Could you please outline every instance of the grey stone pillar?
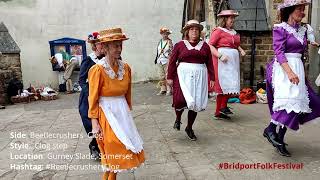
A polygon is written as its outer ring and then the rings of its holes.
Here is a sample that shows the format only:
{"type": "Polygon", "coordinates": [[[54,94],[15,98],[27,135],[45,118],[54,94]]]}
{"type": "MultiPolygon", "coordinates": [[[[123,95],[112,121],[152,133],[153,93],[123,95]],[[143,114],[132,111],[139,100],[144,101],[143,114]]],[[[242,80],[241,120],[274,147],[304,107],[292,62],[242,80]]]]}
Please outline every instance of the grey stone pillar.
{"type": "MultiPolygon", "coordinates": [[[[309,74],[309,80],[312,82],[310,82],[315,91],[319,92],[320,89],[316,86],[314,82],[320,72],[320,56],[318,53],[318,48],[312,47],[310,47],[309,54],[310,59],[309,74]]],[[[319,0],[313,0],[312,2],[312,6],[311,25],[315,32],[316,40],[319,44],[320,40],[320,4],[319,0]]]]}

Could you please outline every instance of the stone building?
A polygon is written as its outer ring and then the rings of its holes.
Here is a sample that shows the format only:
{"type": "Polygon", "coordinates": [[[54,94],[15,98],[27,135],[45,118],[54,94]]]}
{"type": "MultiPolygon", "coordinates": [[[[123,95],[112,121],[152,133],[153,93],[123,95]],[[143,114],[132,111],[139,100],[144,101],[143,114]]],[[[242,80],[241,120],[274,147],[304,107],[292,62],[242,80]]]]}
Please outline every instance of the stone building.
{"type": "MultiPolygon", "coordinates": [[[[90,1],[84,0],[73,1],[57,0],[53,1],[33,0],[0,0],[0,20],[6,24],[11,34],[21,49],[21,61],[24,84],[43,85],[49,85],[56,87],[58,83],[57,73],[52,71],[48,59],[50,55],[48,41],[64,37],[72,37],[83,40],[89,32],[110,27],[121,26],[130,39],[124,43],[123,59],[132,66],[134,82],[159,78],[153,62],[156,52],[155,48],[159,39],[159,27],[168,26],[173,32],[171,37],[175,43],[182,38],[180,31],[186,21],[190,19],[196,19],[205,23],[208,34],[216,24],[216,14],[218,10],[229,6],[241,12],[237,22],[236,30],[241,34],[242,45],[249,55],[242,59],[241,64],[242,86],[250,86],[250,80],[253,79],[253,85],[262,78],[259,71],[273,55],[272,42],[272,26],[277,20],[277,7],[282,0],[167,0],[137,0],[133,1],[123,0],[112,1],[108,0],[94,0],[90,1]],[[256,8],[257,6],[257,24],[255,53],[253,71],[251,65],[252,30],[255,20],[256,8]],[[41,76],[35,76],[34,72],[41,74],[41,76]],[[220,5],[221,1],[227,3],[220,5]]],[[[319,39],[319,29],[320,21],[319,0],[312,0],[312,4],[307,11],[308,16],[305,21],[311,23],[315,30],[317,39],[319,39]]],[[[320,70],[319,59],[316,49],[310,48],[309,78],[313,81],[317,76],[320,70]]]]}
{"type": "MultiPolygon", "coordinates": [[[[49,45],[48,41],[65,37],[70,37],[78,39],[86,39],[87,35],[93,31],[102,30],[106,28],[117,27],[121,27],[126,34],[130,39],[124,42],[122,58],[131,65],[134,81],[144,81],[157,78],[158,74],[154,61],[156,54],[156,48],[160,38],[159,30],[163,25],[169,28],[173,31],[171,37],[175,43],[181,38],[181,25],[183,5],[183,0],[89,0],[4,0],[0,0],[0,21],[4,22],[19,46],[21,50],[21,61],[23,77],[23,81],[25,85],[31,84],[35,86],[46,85],[56,88],[58,87],[58,77],[57,72],[53,72],[49,61],[50,53],[49,45]],[[36,77],[35,72],[42,75],[36,77]]],[[[87,48],[89,54],[91,49],[87,48]]]]}
{"type": "Polygon", "coordinates": [[[0,105],[5,104],[7,100],[6,93],[8,82],[14,77],[20,80],[22,80],[22,76],[20,58],[20,50],[18,46],[13,39],[9,33],[8,30],[2,21],[0,24],[0,105]]]}
{"type": "MultiPolygon", "coordinates": [[[[212,28],[216,26],[216,15],[220,10],[229,8],[237,10],[240,14],[235,23],[235,29],[241,34],[241,46],[246,50],[247,56],[241,59],[241,82],[242,86],[251,86],[252,82],[254,88],[257,81],[263,80],[261,69],[265,67],[266,63],[273,57],[272,36],[272,28],[274,23],[278,23],[277,6],[284,1],[282,0],[185,0],[185,17],[184,21],[191,19],[196,19],[200,21],[205,21],[207,31],[210,32],[212,28]],[[251,53],[253,34],[256,43],[255,50],[255,55],[253,59],[251,59],[251,53]]],[[[315,29],[316,39],[319,39],[319,29],[320,23],[319,12],[319,0],[313,0],[311,5],[307,7],[306,11],[307,17],[302,21],[309,23],[315,29]]],[[[317,53],[317,49],[310,47],[309,59],[306,63],[306,67],[309,79],[313,82],[316,78],[320,71],[320,59],[317,53]]]]}

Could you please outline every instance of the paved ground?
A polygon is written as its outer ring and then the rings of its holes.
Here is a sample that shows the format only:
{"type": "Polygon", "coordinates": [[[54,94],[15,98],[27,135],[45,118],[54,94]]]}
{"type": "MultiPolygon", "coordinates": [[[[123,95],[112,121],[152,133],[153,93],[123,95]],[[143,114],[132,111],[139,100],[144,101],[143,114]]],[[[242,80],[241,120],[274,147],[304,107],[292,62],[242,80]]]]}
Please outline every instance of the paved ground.
{"type": "MultiPolygon", "coordinates": [[[[184,131],[179,132],[174,131],[172,127],[175,117],[170,105],[171,97],[156,97],[155,85],[151,83],[145,84],[135,84],[134,89],[134,115],[136,124],[145,143],[145,149],[147,160],[144,166],[132,173],[124,173],[119,175],[119,179],[126,180],[177,180],[250,179],[270,179],[274,180],[291,179],[320,179],[320,143],[319,134],[320,126],[318,122],[307,124],[298,132],[289,131],[287,137],[288,149],[294,155],[290,158],[280,157],[261,134],[269,119],[267,106],[259,104],[247,105],[241,105],[237,104],[231,105],[235,113],[231,121],[213,120],[214,104],[210,102],[208,110],[199,114],[194,127],[195,132],[198,137],[198,141],[192,142],[188,140],[184,131]],[[261,169],[231,169],[227,170],[218,168],[220,163],[240,163],[244,164],[261,163],[303,163],[303,168],[298,170],[286,169],[275,169],[271,170],[261,169]]],[[[88,153],[88,146],[89,139],[81,137],[58,139],[32,138],[28,137],[22,138],[17,135],[13,138],[14,132],[28,134],[32,132],[62,134],[71,133],[85,136],[77,108],[78,93],[71,95],[61,95],[58,100],[48,102],[40,101],[27,104],[20,104],[8,107],[4,110],[0,110],[0,179],[21,179],[25,180],[32,179],[38,180],[43,179],[65,179],[69,180],[82,179],[100,179],[101,174],[92,168],[76,170],[72,169],[67,170],[47,169],[41,171],[31,170],[16,170],[23,165],[40,165],[55,164],[64,166],[68,164],[72,166],[79,165],[89,165],[93,167],[100,163],[89,159],[48,159],[48,154],[63,155],[80,153],[84,154],[88,153]],[[35,154],[43,155],[44,159],[22,159],[18,155],[35,154]],[[47,146],[39,148],[39,144],[51,145],[50,150],[47,146]]],[[[183,118],[183,130],[186,123],[186,114],[183,118]]]]}

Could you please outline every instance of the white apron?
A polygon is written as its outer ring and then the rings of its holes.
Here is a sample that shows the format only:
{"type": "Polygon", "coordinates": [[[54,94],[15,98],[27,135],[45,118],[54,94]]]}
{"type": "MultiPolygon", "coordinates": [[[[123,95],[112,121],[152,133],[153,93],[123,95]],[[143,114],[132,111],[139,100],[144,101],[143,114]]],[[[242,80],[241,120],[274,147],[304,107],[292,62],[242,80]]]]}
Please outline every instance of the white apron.
{"type": "Polygon", "coordinates": [[[126,100],[124,96],[120,96],[116,97],[100,97],[99,100],[99,105],[102,109],[107,119],[109,124],[117,138],[125,145],[126,149],[131,150],[134,154],[140,153],[143,149],[143,142],[140,136],[134,123],[133,118],[126,100]]]}
{"type": "Polygon", "coordinates": [[[276,59],[273,65],[272,83],[274,90],[274,96],[273,111],[286,110],[288,114],[289,112],[302,113],[300,112],[308,113],[312,111],[309,107],[309,99],[308,94],[307,87],[305,83],[305,74],[304,67],[303,63],[301,59],[302,55],[298,53],[285,53],[288,63],[290,67],[293,71],[299,78],[299,84],[297,85],[291,83],[287,75],[276,59]]]}
{"type": "Polygon", "coordinates": [[[208,98],[208,79],[207,68],[205,64],[185,63],[180,63],[177,69],[177,72],[181,89],[183,93],[185,100],[186,100],[188,109],[193,111],[198,112],[205,110],[207,106],[208,98]]]}
{"type": "Polygon", "coordinates": [[[227,62],[223,62],[220,60],[218,60],[218,77],[221,89],[222,89],[223,94],[239,94],[240,92],[240,66],[239,53],[237,49],[222,47],[223,48],[218,48],[218,52],[226,55],[230,58],[227,62]]]}

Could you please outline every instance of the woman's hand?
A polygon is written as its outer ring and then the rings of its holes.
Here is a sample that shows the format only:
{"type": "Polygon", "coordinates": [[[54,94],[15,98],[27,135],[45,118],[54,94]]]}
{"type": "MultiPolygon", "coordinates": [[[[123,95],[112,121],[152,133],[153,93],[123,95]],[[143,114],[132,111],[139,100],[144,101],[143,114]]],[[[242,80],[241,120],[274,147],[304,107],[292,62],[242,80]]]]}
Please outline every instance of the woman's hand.
{"type": "Polygon", "coordinates": [[[102,130],[97,119],[91,119],[92,125],[92,134],[98,134],[102,133],[102,130]]]}
{"type": "Polygon", "coordinates": [[[173,86],[173,80],[171,79],[167,79],[167,85],[172,86],[173,86]]]}
{"type": "Polygon", "coordinates": [[[246,53],[242,47],[240,46],[239,45],[238,50],[240,53],[240,54],[242,57],[246,55],[246,53]]]}
{"type": "Polygon", "coordinates": [[[281,65],[283,69],[286,73],[291,83],[298,85],[299,83],[299,78],[293,71],[289,65],[288,62],[285,62],[281,64],[281,65]]]}
{"type": "Polygon", "coordinates": [[[209,88],[213,88],[214,86],[214,81],[210,80],[209,86],[211,87],[209,88]]]}
{"type": "Polygon", "coordinates": [[[287,74],[289,79],[291,83],[298,85],[299,83],[299,77],[292,71],[288,73],[287,74]]]}
{"type": "Polygon", "coordinates": [[[313,46],[318,47],[320,47],[319,43],[315,42],[313,42],[309,43],[313,46]]]}
{"type": "Polygon", "coordinates": [[[225,63],[226,62],[230,59],[229,58],[228,56],[223,54],[219,54],[219,60],[220,60],[225,63]]]}
{"type": "Polygon", "coordinates": [[[241,50],[240,53],[242,57],[245,56],[246,56],[246,52],[243,50],[241,50]]]}

